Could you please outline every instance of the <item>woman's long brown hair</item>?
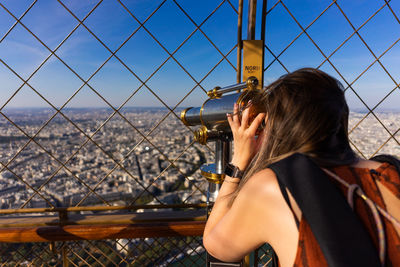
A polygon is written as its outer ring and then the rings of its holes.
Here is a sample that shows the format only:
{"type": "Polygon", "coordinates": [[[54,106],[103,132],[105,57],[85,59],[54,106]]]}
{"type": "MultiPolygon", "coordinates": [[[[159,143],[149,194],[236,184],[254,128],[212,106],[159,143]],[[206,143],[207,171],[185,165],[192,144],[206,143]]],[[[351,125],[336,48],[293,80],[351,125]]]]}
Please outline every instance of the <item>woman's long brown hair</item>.
{"type": "Polygon", "coordinates": [[[267,86],[261,97],[253,100],[252,104],[261,106],[261,110],[267,114],[267,118],[261,146],[246,170],[237,190],[231,196],[231,205],[238,193],[251,176],[272,164],[295,153],[301,153],[307,155],[317,164],[322,167],[330,167],[351,164],[358,160],[350,146],[347,133],[349,109],[345,99],[343,88],[339,81],[320,70],[309,68],[304,68],[283,76],[271,84],[267,86]]]}

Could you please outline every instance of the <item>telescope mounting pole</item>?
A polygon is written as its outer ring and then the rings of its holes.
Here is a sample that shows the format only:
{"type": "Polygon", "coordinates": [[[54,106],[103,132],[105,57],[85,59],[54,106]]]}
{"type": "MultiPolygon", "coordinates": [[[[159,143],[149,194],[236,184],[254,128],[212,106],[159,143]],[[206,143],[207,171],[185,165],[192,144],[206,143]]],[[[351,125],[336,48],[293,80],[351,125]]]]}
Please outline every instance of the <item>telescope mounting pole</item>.
{"type": "MultiPolygon", "coordinates": [[[[215,170],[216,174],[223,174],[225,169],[226,164],[230,161],[231,157],[231,141],[223,140],[216,140],[215,143],[215,170]]],[[[209,182],[209,185],[207,195],[207,207],[210,207],[210,204],[215,202],[217,196],[220,188],[221,184],[220,184],[209,182]]]]}

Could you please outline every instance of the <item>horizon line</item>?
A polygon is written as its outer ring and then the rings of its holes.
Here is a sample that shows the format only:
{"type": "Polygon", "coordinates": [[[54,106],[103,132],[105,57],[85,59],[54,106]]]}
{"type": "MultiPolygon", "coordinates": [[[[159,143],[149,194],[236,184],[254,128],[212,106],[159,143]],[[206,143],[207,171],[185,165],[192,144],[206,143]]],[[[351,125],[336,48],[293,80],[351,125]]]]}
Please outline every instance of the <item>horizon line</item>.
{"type": "MultiPolygon", "coordinates": [[[[45,110],[47,109],[52,110],[57,110],[51,107],[29,106],[31,107],[4,107],[3,110],[7,109],[20,110],[36,109],[36,110],[40,109],[45,110]]],[[[85,109],[108,109],[112,110],[114,109],[108,106],[101,107],[97,106],[91,107],[87,107],[81,106],[83,107],[65,107],[60,110],[64,110],[85,109]]],[[[153,108],[160,109],[173,109],[173,107],[168,108],[164,106],[127,106],[122,108],[118,110],[122,110],[128,108],[140,108],[149,109],[153,108]]],[[[373,111],[380,112],[400,112],[400,107],[398,108],[377,108],[373,111]]],[[[349,108],[351,112],[368,112],[370,111],[366,108],[349,108]]],[[[175,110],[178,109],[183,109],[193,107],[197,107],[195,106],[187,106],[183,107],[176,107],[175,110]]]]}

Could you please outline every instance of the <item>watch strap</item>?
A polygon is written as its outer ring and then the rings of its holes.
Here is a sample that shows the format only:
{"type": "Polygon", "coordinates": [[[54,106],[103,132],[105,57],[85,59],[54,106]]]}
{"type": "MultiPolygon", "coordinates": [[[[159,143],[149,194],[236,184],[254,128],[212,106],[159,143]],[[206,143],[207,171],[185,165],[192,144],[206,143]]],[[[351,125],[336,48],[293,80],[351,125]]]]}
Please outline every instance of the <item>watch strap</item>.
{"type": "Polygon", "coordinates": [[[225,168],[225,172],[224,170],[225,175],[229,176],[233,178],[237,178],[241,179],[243,177],[244,173],[244,171],[242,171],[236,166],[230,163],[228,163],[225,168]]]}

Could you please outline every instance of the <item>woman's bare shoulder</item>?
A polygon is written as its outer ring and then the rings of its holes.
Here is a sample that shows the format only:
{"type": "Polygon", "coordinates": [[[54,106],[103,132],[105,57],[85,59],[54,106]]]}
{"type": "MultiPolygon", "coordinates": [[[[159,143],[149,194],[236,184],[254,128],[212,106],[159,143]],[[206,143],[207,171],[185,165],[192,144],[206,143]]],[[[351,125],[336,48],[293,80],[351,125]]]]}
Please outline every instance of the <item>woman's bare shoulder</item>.
{"type": "Polygon", "coordinates": [[[282,212],[286,212],[287,205],[284,199],[280,190],[277,178],[275,174],[272,170],[267,168],[260,171],[254,174],[243,187],[240,193],[242,193],[247,200],[248,203],[252,203],[253,207],[264,216],[262,218],[270,224],[277,218],[283,215],[282,212]]]}
{"type": "Polygon", "coordinates": [[[257,207],[258,217],[262,223],[263,227],[262,235],[265,241],[271,244],[273,247],[281,257],[285,256],[290,262],[294,261],[295,254],[298,240],[298,232],[293,214],[286,202],[281,192],[276,175],[272,170],[267,168],[260,171],[253,175],[245,185],[242,191],[252,199],[251,204],[257,207]]]}
{"type": "Polygon", "coordinates": [[[382,164],[383,163],[371,160],[367,160],[359,159],[355,164],[351,165],[352,167],[356,168],[360,168],[375,169],[379,168],[382,164]]]}
{"type": "Polygon", "coordinates": [[[276,175],[271,169],[267,168],[256,173],[251,177],[249,179],[242,189],[245,193],[251,193],[251,196],[256,197],[268,198],[273,196],[277,193],[280,193],[276,175]]]}

